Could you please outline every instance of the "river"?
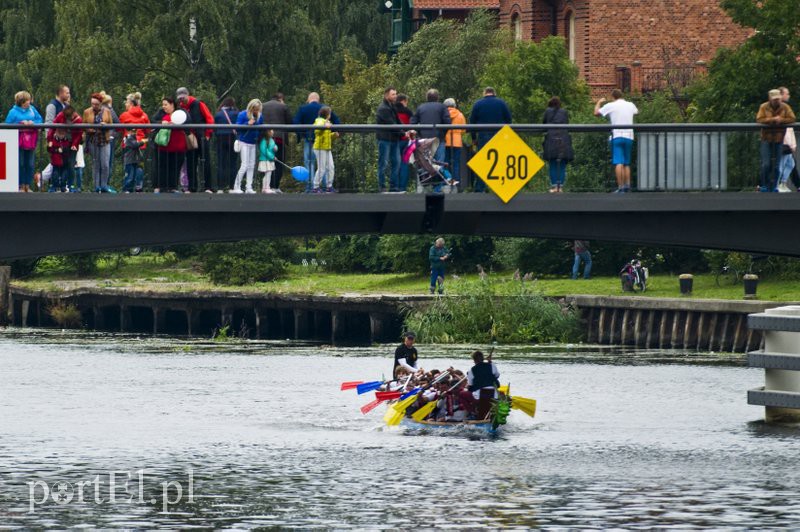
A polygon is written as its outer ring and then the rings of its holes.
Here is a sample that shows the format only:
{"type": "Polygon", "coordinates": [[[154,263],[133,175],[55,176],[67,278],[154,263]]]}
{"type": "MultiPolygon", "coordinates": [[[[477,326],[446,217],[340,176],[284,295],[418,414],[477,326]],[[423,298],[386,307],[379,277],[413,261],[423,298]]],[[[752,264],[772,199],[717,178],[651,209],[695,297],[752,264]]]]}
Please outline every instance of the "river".
{"type": "MultiPolygon", "coordinates": [[[[515,410],[500,437],[491,438],[471,432],[438,436],[382,427],[380,407],[365,417],[357,409],[371,398],[338,390],[342,381],[377,378],[391,369],[390,347],[353,349],[260,342],[224,343],[52,331],[8,329],[0,332],[0,527],[201,527],[355,529],[468,528],[645,528],[668,525],[722,528],[795,528],[800,518],[797,430],[764,425],[762,408],[746,405],[746,390],[762,384],[762,371],[743,367],[741,357],[668,351],[621,351],[572,347],[498,350],[495,356],[504,382],[511,382],[512,393],[538,399],[538,413],[534,420],[515,410]],[[109,502],[113,474],[115,501],[109,502]]],[[[423,367],[467,366],[468,348],[421,347],[423,367]]]]}

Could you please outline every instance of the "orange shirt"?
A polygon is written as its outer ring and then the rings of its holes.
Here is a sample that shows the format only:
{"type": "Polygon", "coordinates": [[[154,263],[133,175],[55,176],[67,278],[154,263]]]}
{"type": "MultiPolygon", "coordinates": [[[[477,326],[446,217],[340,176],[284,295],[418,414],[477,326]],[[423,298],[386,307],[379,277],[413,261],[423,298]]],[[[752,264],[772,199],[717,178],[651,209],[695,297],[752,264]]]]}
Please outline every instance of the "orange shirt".
{"type": "MultiPolygon", "coordinates": [[[[462,135],[466,132],[466,130],[456,129],[450,129],[446,134],[446,147],[460,148],[463,147],[462,135]]],[[[467,122],[465,117],[461,111],[454,107],[448,108],[450,115],[452,125],[465,125],[467,122]]]]}

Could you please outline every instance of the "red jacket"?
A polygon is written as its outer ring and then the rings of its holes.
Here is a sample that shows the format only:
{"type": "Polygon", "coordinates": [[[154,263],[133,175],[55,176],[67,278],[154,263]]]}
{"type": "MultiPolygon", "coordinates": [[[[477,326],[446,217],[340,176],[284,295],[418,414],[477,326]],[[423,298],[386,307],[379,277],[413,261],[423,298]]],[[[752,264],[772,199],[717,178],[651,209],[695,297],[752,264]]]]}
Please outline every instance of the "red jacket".
{"type": "MultiPolygon", "coordinates": [[[[187,123],[191,124],[198,123],[214,124],[214,118],[212,114],[205,103],[189,95],[186,102],[181,104],[180,107],[187,112],[189,117],[187,123]],[[195,111],[199,110],[199,116],[192,116],[197,114],[193,112],[192,107],[196,101],[195,111]]],[[[214,130],[208,129],[205,132],[205,138],[210,139],[214,130]]],[[[195,134],[199,136],[199,130],[194,130],[195,134]]]]}
{"type": "MultiPolygon", "coordinates": [[[[71,129],[55,128],[55,127],[48,130],[47,139],[48,143],[53,142],[57,135],[62,143],[65,136],[69,139],[67,146],[76,148],[81,144],[83,135],[83,129],[71,129]]],[[[62,111],[54,119],[53,124],[66,124],[66,119],[62,111]]],[[[71,123],[72,124],[82,124],[82,119],[76,112],[71,123]]]]}
{"type": "MultiPolygon", "coordinates": [[[[127,124],[149,124],[150,120],[147,114],[138,106],[132,106],[129,110],[122,113],[119,117],[120,123],[127,124]]],[[[136,140],[141,143],[150,132],[150,130],[142,129],[136,129],[136,140]]],[[[126,130],[121,130],[122,136],[128,136],[128,131],[126,130]]]]}
{"type": "MultiPolygon", "coordinates": [[[[183,152],[187,151],[186,138],[185,130],[173,129],[171,132],[169,142],[167,146],[159,146],[157,150],[165,152],[183,152]]],[[[171,115],[165,115],[162,120],[171,123],[171,115]]]]}

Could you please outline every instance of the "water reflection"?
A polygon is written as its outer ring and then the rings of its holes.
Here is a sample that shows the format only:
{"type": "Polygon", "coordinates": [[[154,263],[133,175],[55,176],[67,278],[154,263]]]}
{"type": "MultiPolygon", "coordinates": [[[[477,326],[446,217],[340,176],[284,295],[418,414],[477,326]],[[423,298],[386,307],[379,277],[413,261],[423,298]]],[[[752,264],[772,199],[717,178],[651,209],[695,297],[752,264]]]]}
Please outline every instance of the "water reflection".
{"type": "MultiPolygon", "coordinates": [[[[503,377],[518,393],[540,401],[535,421],[513,412],[505,433],[493,439],[468,433],[443,435],[382,428],[380,408],[365,417],[357,409],[370,398],[337,390],[340,381],[380,377],[392,369],[387,348],[334,349],[330,347],[269,342],[218,343],[84,333],[5,330],[0,343],[0,525],[31,527],[283,527],[380,529],[435,528],[649,527],[675,525],[722,528],[793,527],[800,517],[796,493],[798,474],[792,466],[797,430],[763,425],[761,408],[746,406],[746,390],[761,383],[761,371],[742,368],[742,357],[678,352],[596,349],[583,346],[497,349],[495,356],[503,377]],[[82,503],[58,504],[50,500],[29,512],[29,481],[83,483],[100,476],[102,504],[89,497],[82,503]],[[108,504],[109,471],[131,472],[128,493],[139,498],[138,470],[144,470],[143,502],[108,504]],[[194,499],[162,507],[162,482],[186,483],[188,470],[192,471],[194,499]]],[[[470,347],[421,349],[424,367],[466,366],[470,347]]]]}

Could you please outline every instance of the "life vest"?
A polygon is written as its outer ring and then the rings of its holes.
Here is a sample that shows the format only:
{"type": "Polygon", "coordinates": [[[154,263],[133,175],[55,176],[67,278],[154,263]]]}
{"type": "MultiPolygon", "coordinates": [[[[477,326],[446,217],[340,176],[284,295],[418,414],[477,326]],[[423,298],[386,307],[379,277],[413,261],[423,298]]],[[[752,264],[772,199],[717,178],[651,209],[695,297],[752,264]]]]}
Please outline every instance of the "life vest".
{"type": "Polygon", "coordinates": [[[494,387],[498,385],[492,371],[492,363],[481,363],[472,367],[471,371],[473,376],[473,382],[468,391],[475,391],[487,387],[494,387]]]}
{"type": "Polygon", "coordinates": [[[55,109],[55,116],[56,116],[62,112],[65,106],[61,101],[56,98],[53,98],[50,103],[50,104],[54,105],[55,109]]]}

